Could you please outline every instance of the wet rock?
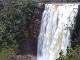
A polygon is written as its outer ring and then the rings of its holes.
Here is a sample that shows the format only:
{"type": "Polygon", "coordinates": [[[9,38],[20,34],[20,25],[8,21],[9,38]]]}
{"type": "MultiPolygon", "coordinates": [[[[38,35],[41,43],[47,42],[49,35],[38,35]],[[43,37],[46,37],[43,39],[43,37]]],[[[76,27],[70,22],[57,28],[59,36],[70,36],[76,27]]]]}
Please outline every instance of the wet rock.
{"type": "Polygon", "coordinates": [[[30,42],[31,50],[33,50],[33,54],[35,54],[36,56],[37,52],[37,45],[38,37],[40,29],[41,21],[42,17],[42,13],[43,13],[45,7],[43,3],[41,3],[43,4],[39,3],[36,8],[34,12],[34,17],[33,15],[32,23],[30,27],[30,32],[29,30],[30,34],[29,32],[29,38],[30,42]]]}
{"type": "Polygon", "coordinates": [[[78,44],[80,44],[80,4],[78,10],[78,11],[75,22],[74,30],[72,31],[71,38],[71,46],[74,50],[76,46],[78,44]]]}
{"type": "Polygon", "coordinates": [[[36,56],[35,56],[28,54],[26,55],[17,55],[10,58],[10,60],[36,60],[36,56]]]}
{"type": "Polygon", "coordinates": [[[36,5],[35,9],[32,20],[31,25],[30,24],[28,31],[29,29],[28,34],[29,32],[28,38],[27,38],[21,42],[20,46],[19,47],[19,52],[16,54],[19,55],[31,54],[36,55],[37,53],[37,42],[40,29],[40,27],[42,15],[43,12],[45,7],[43,3],[40,3],[36,5]],[[27,44],[27,42],[28,42],[28,43],[27,44]]]}

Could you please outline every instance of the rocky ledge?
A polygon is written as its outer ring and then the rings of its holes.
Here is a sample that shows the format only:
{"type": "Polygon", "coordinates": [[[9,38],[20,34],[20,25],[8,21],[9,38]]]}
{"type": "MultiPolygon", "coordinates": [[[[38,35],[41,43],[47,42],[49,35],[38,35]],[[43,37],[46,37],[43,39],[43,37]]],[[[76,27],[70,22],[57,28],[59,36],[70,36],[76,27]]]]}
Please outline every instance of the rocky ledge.
{"type": "Polygon", "coordinates": [[[10,60],[37,60],[36,57],[36,56],[28,54],[26,55],[17,55],[10,58],[10,60]]]}

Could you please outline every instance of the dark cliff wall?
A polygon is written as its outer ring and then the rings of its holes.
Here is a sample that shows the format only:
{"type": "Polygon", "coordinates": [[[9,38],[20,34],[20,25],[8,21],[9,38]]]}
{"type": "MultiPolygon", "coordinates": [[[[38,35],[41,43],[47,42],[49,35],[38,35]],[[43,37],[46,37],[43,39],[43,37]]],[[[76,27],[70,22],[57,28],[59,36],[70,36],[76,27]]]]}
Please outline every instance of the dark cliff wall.
{"type": "Polygon", "coordinates": [[[33,54],[37,54],[37,45],[38,37],[40,29],[41,22],[42,14],[44,10],[44,4],[38,4],[38,8],[37,6],[34,12],[33,21],[30,27],[29,42],[30,41],[31,50],[33,50],[33,54]]]}
{"type": "Polygon", "coordinates": [[[27,30],[28,30],[28,34],[29,33],[27,38],[21,42],[21,44],[19,46],[19,52],[16,54],[19,55],[31,54],[36,55],[37,53],[37,44],[38,38],[40,27],[41,22],[42,14],[44,10],[44,6],[45,7],[43,3],[38,3],[35,8],[32,20],[32,22],[27,30]]]}
{"type": "Polygon", "coordinates": [[[72,31],[71,38],[71,47],[74,48],[75,48],[77,44],[80,44],[80,4],[78,7],[78,11],[75,22],[74,30],[72,31]]]}

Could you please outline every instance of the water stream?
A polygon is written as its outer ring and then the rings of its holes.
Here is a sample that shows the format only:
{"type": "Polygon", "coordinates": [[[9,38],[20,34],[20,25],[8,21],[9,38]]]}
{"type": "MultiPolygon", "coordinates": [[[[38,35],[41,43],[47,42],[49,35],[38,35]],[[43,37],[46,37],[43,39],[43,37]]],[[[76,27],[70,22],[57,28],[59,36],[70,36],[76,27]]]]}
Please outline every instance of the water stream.
{"type": "Polygon", "coordinates": [[[66,56],[67,51],[66,51],[68,46],[69,48],[70,46],[70,36],[71,30],[75,29],[74,28],[75,20],[75,18],[77,14],[78,8],[78,4],[59,4],[61,5],[57,4],[59,5],[55,4],[45,4],[45,9],[42,16],[41,25],[40,33],[38,39],[38,47],[37,56],[37,60],[57,60],[55,59],[59,58],[60,55],[58,54],[62,51],[64,56],[65,54],[66,56]]]}

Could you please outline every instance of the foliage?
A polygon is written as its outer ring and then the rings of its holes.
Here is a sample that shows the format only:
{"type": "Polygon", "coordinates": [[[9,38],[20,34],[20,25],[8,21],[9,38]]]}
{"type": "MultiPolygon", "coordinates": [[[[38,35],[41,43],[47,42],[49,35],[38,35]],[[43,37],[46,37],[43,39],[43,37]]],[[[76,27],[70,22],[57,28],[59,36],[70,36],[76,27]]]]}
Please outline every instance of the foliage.
{"type": "Polygon", "coordinates": [[[78,45],[74,48],[76,49],[74,49],[70,48],[72,49],[67,49],[67,53],[66,56],[63,55],[61,51],[59,59],[56,60],[80,60],[80,46],[78,45]]]}
{"type": "Polygon", "coordinates": [[[4,48],[6,47],[2,48],[2,51],[0,53],[0,60],[10,60],[10,58],[16,54],[16,49],[15,51],[16,47],[15,49],[8,47],[4,48]]]}
{"type": "MultiPolygon", "coordinates": [[[[27,38],[25,37],[28,37],[29,32],[28,34],[29,28],[29,27],[32,21],[32,17],[34,12],[35,6],[35,2],[31,1],[29,1],[25,2],[17,0],[13,1],[9,0],[11,1],[7,4],[4,4],[0,3],[0,60],[6,60],[4,59],[9,60],[11,56],[15,55],[18,49],[19,48],[17,48],[21,41],[27,38]]],[[[61,55],[59,59],[57,60],[73,60],[77,59],[75,60],[80,60],[80,48],[78,45],[75,50],[71,49],[70,52],[69,50],[66,56],[61,55]]],[[[47,1],[48,3],[48,0],[47,1]]]]}
{"type": "Polygon", "coordinates": [[[28,1],[30,2],[21,2],[15,1],[10,3],[9,3],[5,5],[6,4],[2,4],[4,5],[4,8],[2,12],[1,10],[0,17],[0,50],[3,48],[8,46],[9,47],[13,47],[18,46],[21,41],[21,40],[25,39],[25,35],[27,38],[28,34],[28,31],[30,23],[31,25],[32,17],[35,7],[35,3],[33,2],[28,1]]]}
{"type": "Polygon", "coordinates": [[[0,60],[6,60],[4,59],[9,60],[11,56],[15,55],[18,50],[18,46],[22,40],[24,40],[27,36],[28,38],[28,33],[29,27],[32,21],[32,18],[35,7],[35,2],[31,1],[26,2],[18,1],[13,1],[7,4],[6,2],[6,4],[1,2],[0,4],[2,4],[1,8],[3,9],[1,10],[0,11],[0,60]]]}

